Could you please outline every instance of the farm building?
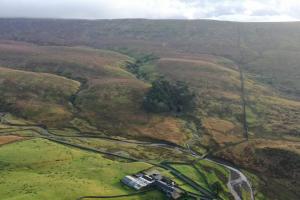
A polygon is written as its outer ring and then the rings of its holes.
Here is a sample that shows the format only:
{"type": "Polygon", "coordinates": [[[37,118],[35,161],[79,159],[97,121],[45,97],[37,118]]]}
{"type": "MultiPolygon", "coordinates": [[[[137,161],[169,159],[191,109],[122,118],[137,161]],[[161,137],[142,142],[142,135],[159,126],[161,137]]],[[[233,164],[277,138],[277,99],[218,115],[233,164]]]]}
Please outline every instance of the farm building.
{"type": "Polygon", "coordinates": [[[167,197],[174,200],[178,199],[184,195],[185,191],[179,188],[176,184],[176,183],[156,172],[155,173],[151,172],[153,173],[141,173],[134,175],[129,175],[124,177],[121,181],[124,184],[136,190],[140,190],[145,188],[148,187],[155,187],[159,190],[166,194],[167,197]]]}
{"type": "Polygon", "coordinates": [[[123,183],[128,186],[135,189],[135,190],[139,190],[143,188],[147,187],[154,183],[155,181],[154,179],[146,175],[142,174],[138,174],[138,175],[129,176],[125,176],[122,180],[123,183]]]}
{"type": "Polygon", "coordinates": [[[173,181],[172,184],[166,182],[162,180],[160,180],[155,182],[156,187],[167,195],[167,197],[168,197],[175,200],[180,198],[184,193],[184,191],[177,187],[175,183],[173,181]]]}

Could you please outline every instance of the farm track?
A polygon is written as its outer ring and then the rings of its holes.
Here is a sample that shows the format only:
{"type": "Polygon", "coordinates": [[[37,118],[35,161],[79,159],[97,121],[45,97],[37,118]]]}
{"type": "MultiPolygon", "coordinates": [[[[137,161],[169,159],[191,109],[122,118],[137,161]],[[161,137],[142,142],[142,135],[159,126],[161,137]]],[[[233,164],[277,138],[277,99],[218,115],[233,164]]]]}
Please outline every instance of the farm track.
{"type": "MultiPolygon", "coordinates": [[[[24,128],[20,131],[32,131],[39,134],[41,136],[28,136],[24,138],[41,138],[49,140],[60,144],[69,146],[83,150],[92,152],[116,157],[127,160],[133,162],[144,162],[149,164],[155,166],[169,170],[171,173],[188,185],[193,188],[200,192],[200,194],[189,193],[190,196],[195,197],[195,194],[199,196],[195,199],[199,198],[204,200],[211,199],[215,198],[213,194],[207,189],[202,187],[197,184],[192,180],[171,167],[165,164],[168,162],[157,163],[151,162],[146,160],[138,159],[132,157],[128,157],[117,154],[99,150],[94,148],[88,147],[83,146],[65,141],[65,138],[99,139],[112,141],[113,142],[118,142],[134,144],[155,147],[160,148],[164,147],[169,148],[175,148],[181,151],[186,154],[188,153],[196,159],[189,164],[193,165],[194,162],[199,160],[206,159],[207,154],[201,155],[198,153],[182,146],[171,143],[165,142],[145,142],[113,138],[104,136],[84,135],[86,136],[79,135],[81,136],[66,136],[54,134],[44,128],[40,126],[27,125],[11,124],[6,124],[20,128],[24,128]]],[[[16,130],[11,130],[10,133],[16,132],[16,130]]],[[[102,198],[108,198],[107,196],[102,198]]],[[[242,142],[235,144],[237,145],[242,142]]],[[[100,198],[99,196],[96,198],[100,198]]]]}
{"type": "MultiPolygon", "coordinates": [[[[184,153],[190,153],[190,150],[184,148],[178,145],[174,145],[163,143],[137,142],[118,139],[106,137],[92,137],[94,136],[86,137],[82,136],[78,137],[74,136],[68,137],[70,136],[62,136],[54,135],[46,129],[37,126],[37,129],[31,128],[26,128],[21,130],[30,130],[40,134],[42,136],[28,136],[24,138],[41,138],[46,139],[53,142],[72,147],[77,148],[82,150],[105,155],[112,156],[127,160],[131,162],[144,162],[154,166],[166,169],[171,171],[171,173],[178,177],[181,180],[192,187],[197,188],[201,194],[187,193],[194,198],[198,194],[197,198],[204,199],[211,199],[212,193],[207,197],[208,191],[200,186],[190,185],[193,181],[187,177],[181,174],[162,163],[156,163],[145,160],[120,155],[115,153],[111,153],[106,151],[102,151],[98,149],[83,146],[66,141],[64,141],[64,138],[94,138],[113,141],[116,142],[132,143],[140,145],[152,146],[160,148],[160,147],[175,148],[179,150],[184,151],[184,153]],[[201,192],[206,191],[205,194],[201,192]]],[[[92,198],[114,198],[119,196],[110,196],[112,197],[106,196],[95,196],[92,198]]],[[[86,197],[82,197],[81,199],[88,198],[86,197]]],[[[195,153],[192,155],[195,157],[195,153]]],[[[138,195],[137,193],[132,195],[138,195]]],[[[21,128],[22,126],[17,125],[21,128]]]]}
{"type": "Polygon", "coordinates": [[[240,197],[240,196],[239,192],[235,190],[235,186],[237,185],[241,187],[242,187],[243,182],[244,184],[245,182],[250,192],[250,196],[251,200],[255,200],[251,184],[245,175],[239,170],[228,165],[224,163],[218,162],[215,161],[210,159],[205,159],[213,163],[224,166],[225,167],[230,170],[230,178],[228,182],[228,187],[230,190],[235,199],[236,200],[243,200],[243,197],[240,197]],[[233,179],[233,174],[238,175],[238,178],[233,179]]]}

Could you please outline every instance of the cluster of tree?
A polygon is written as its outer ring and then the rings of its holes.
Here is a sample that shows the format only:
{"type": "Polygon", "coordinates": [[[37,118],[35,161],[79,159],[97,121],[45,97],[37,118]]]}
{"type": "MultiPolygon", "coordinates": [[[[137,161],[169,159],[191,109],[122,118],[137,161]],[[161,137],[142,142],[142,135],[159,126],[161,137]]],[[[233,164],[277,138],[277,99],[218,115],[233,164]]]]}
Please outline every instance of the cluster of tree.
{"type": "Polygon", "coordinates": [[[158,59],[158,57],[153,54],[148,54],[144,55],[135,56],[137,57],[135,61],[136,62],[127,62],[126,65],[127,70],[134,74],[137,78],[145,80],[149,80],[148,75],[144,70],[143,72],[142,67],[158,59]]]}
{"type": "Polygon", "coordinates": [[[140,78],[141,74],[140,73],[140,65],[139,65],[135,62],[127,62],[126,65],[127,70],[133,74],[138,78],[140,78]]]}
{"type": "Polygon", "coordinates": [[[144,99],[144,107],[148,112],[165,113],[174,113],[179,114],[187,112],[192,110],[195,106],[195,95],[190,89],[186,83],[178,81],[174,83],[170,82],[164,78],[160,78],[153,82],[151,88],[146,95],[144,99]]]}

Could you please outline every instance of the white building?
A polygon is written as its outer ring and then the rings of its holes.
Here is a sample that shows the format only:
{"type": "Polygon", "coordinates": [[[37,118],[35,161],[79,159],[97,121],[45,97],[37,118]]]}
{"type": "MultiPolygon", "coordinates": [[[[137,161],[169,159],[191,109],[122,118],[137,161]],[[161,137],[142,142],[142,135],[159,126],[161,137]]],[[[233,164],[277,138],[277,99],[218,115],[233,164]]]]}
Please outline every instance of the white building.
{"type": "Polygon", "coordinates": [[[152,178],[146,175],[141,175],[143,176],[125,176],[122,180],[123,183],[130,187],[134,188],[135,190],[139,190],[148,186],[155,182],[152,178]]]}

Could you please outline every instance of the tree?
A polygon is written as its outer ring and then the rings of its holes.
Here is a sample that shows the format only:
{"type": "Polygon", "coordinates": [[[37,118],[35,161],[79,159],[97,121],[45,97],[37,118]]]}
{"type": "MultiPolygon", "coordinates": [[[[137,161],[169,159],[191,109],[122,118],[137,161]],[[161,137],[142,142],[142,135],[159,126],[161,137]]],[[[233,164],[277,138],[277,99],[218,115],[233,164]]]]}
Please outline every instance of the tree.
{"type": "Polygon", "coordinates": [[[152,83],[152,88],[149,90],[144,99],[144,107],[147,111],[151,112],[168,113],[166,112],[173,113],[178,113],[176,114],[183,113],[189,111],[193,109],[195,104],[195,94],[191,91],[186,83],[178,81],[174,83],[169,82],[164,78],[160,78],[152,83]]]}

